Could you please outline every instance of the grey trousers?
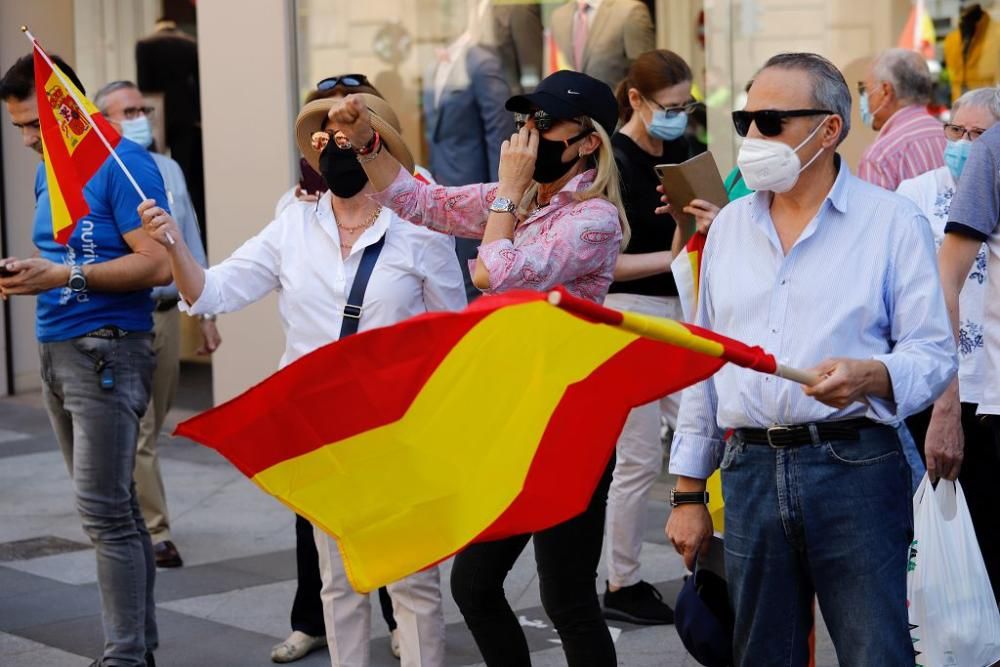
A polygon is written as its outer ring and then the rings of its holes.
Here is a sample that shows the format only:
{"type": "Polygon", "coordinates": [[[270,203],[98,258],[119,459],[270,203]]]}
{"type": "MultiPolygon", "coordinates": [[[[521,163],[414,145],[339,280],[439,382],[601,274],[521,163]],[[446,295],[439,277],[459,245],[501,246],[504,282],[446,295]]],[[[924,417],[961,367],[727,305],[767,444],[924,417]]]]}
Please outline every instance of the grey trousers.
{"type": "Polygon", "coordinates": [[[158,642],[153,596],[155,565],[152,544],[136,499],[132,477],[140,421],[147,407],[154,364],[151,334],[133,334],[117,339],[82,337],[71,340],[40,344],[41,369],[46,406],[73,483],[77,507],[84,529],[95,547],[105,643],[102,665],[112,666],[143,666],[146,652],[154,650],[158,642]]]}

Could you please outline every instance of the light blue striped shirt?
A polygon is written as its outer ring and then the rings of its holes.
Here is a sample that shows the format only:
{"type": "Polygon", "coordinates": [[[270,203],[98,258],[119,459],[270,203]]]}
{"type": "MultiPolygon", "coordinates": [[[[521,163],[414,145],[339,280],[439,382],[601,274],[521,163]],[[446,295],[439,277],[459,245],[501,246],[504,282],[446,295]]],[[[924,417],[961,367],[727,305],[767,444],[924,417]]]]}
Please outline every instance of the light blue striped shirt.
{"type": "MultiPolygon", "coordinates": [[[[197,216],[189,194],[183,173],[178,163],[166,156],[149,151],[162,176],[168,197],[169,208],[193,257],[203,268],[207,268],[206,254],[201,239],[197,216]]],[[[154,287],[151,293],[151,298],[157,301],[161,300],[178,299],[179,295],[175,282],[165,286],[154,287]]]]}
{"type": "Polygon", "coordinates": [[[933,240],[928,223],[919,209],[907,199],[854,177],[841,159],[836,182],[817,213],[785,257],[770,215],[770,193],[762,192],[732,202],[722,210],[712,226],[704,252],[696,324],[750,344],[760,345],[785,365],[806,369],[831,356],[880,360],[888,369],[893,390],[893,401],[869,397],[867,405],[857,403],[840,410],[807,397],[796,383],[728,364],[713,377],[684,391],[670,458],[670,473],[706,479],[720,463],[724,430],[866,416],[890,425],[928,406],[947,386],[957,370],[956,350],[940,286],[933,240]]]}

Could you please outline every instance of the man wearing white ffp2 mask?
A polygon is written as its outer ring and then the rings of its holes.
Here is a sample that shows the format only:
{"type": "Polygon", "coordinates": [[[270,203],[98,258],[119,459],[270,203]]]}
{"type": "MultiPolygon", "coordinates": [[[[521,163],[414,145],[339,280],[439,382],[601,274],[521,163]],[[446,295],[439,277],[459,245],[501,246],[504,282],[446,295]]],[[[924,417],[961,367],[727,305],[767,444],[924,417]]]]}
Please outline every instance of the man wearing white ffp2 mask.
{"type": "Polygon", "coordinates": [[[765,346],[787,365],[811,369],[818,382],[810,387],[729,367],[683,393],[669,464],[678,484],[665,532],[690,568],[713,534],[705,480],[720,467],[725,504],[726,545],[727,582],[735,616],[731,665],[807,664],[815,595],[842,665],[913,665],[907,613],[906,574],[912,512],[910,474],[894,424],[927,405],[946,389],[957,368],[955,347],[936,271],[934,243],[928,224],[913,202],[855,177],[834,151],[847,134],[852,96],[842,74],[824,57],[806,53],[787,53],[772,57],[753,78],[745,109],[732,114],[738,134],[747,137],[738,161],[747,185],[759,191],[724,207],[714,221],[703,252],[695,324],[765,346]]]}
{"type": "Polygon", "coordinates": [[[825,146],[821,144],[812,157],[802,166],[798,151],[810,143],[824,125],[826,117],[796,146],[792,147],[779,140],[758,138],[750,136],[745,138],[738,154],[737,163],[748,188],[757,191],[768,191],[783,193],[792,189],[798,180],[800,173],[811,166],[823,152],[825,146]]]}

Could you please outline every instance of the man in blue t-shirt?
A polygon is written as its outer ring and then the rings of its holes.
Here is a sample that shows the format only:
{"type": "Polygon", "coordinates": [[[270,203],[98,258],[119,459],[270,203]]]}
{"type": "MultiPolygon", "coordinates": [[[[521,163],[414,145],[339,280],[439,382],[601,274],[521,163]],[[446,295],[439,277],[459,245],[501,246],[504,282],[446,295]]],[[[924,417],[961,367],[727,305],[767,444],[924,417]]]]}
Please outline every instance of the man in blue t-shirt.
{"type": "MultiPolygon", "coordinates": [[[[83,527],[95,546],[105,639],[104,654],[91,665],[154,666],[153,652],[158,643],[153,596],[155,566],[152,545],[134,494],[133,472],[140,421],[147,407],[154,364],[150,287],[169,283],[171,276],[165,251],[142,230],[137,208],[141,199],[115,160],[109,157],[86,185],[84,194],[91,213],[79,222],[65,247],[53,239],[50,198],[43,164],[38,165],[35,182],[36,205],[33,240],[39,251],[36,257],[20,259],[11,257],[0,260],[0,296],[37,295],[37,324],[44,397],[49,415],[73,481],[83,527]]],[[[27,147],[42,153],[32,55],[20,58],[0,80],[0,96],[27,147]]],[[[162,178],[147,150],[123,138],[116,151],[147,196],[161,202],[167,201],[162,178]]],[[[83,90],[73,71],[56,57],[56,64],[83,90]]]]}

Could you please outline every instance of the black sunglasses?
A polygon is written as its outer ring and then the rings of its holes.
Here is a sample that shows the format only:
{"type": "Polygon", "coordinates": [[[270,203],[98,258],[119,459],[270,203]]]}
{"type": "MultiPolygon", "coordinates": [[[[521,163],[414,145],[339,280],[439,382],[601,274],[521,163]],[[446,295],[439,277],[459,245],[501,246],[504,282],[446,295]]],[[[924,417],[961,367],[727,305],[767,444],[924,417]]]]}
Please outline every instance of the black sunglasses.
{"type": "Polygon", "coordinates": [[[328,77],[320,81],[316,85],[316,90],[323,92],[332,89],[338,85],[342,85],[348,87],[370,86],[371,85],[363,74],[346,74],[344,75],[328,77]]]}
{"type": "Polygon", "coordinates": [[[543,110],[539,110],[528,113],[514,112],[515,127],[519,131],[526,124],[529,119],[534,119],[536,129],[540,131],[548,131],[558,120],[565,120],[582,125],[580,121],[572,118],[564,119],[558,119],[553,117],[543,110]]]}
{"type": "Polygon", "coordinates": [[[820,109],[798,109],[796,110],[782,110],[736,111],[732,112],[732,118],[737,134],[742,137],[746,136],[752,123],[756,124],[758,130],[763,136],[772,137],[780,135],[783,130],[784,121],[789,118],[822,115],[834,115],[832,111],[820,109]]]}

